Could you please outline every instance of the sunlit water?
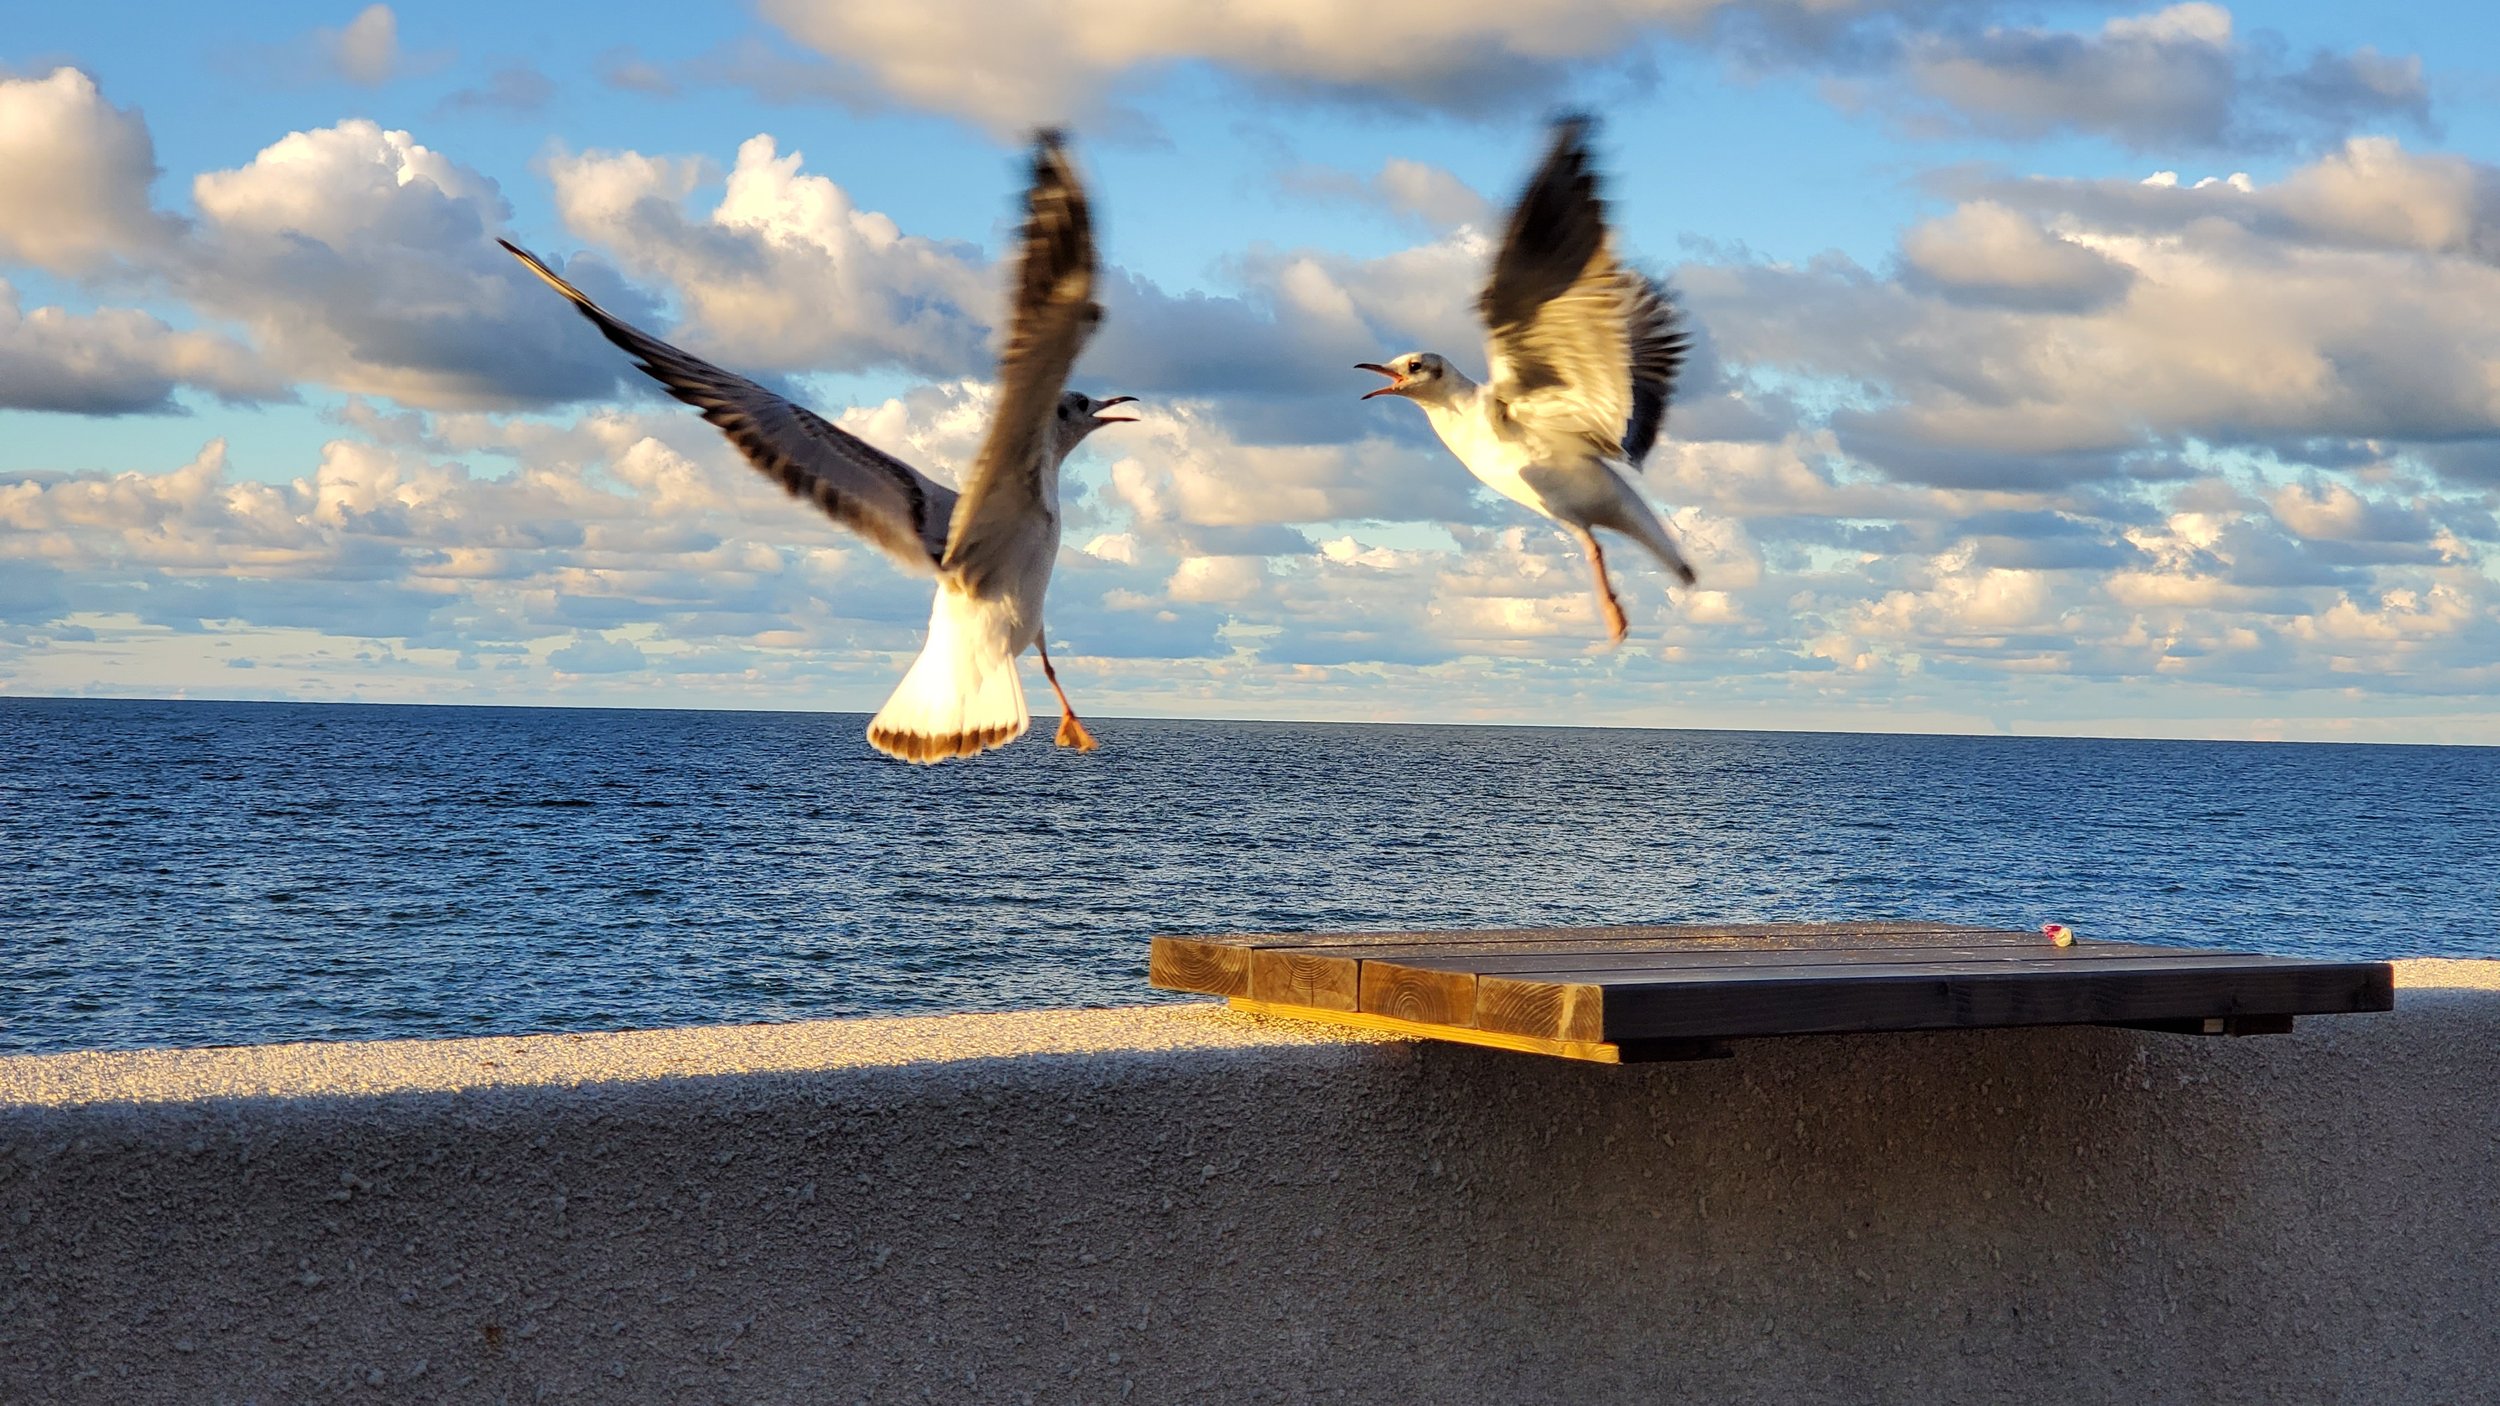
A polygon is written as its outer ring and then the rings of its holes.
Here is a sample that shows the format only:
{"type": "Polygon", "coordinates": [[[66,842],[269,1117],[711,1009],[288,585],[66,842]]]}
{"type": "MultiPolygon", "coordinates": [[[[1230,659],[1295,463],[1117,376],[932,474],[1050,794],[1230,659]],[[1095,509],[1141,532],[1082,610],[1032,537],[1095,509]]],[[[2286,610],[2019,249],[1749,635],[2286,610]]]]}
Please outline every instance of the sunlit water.
{"type": "Polygon", "coordinates": [[[1145,1001],[1144,941],[1153,932],[1913,916],[2028,926],[2057,917],[2090,935],[2342,955],[2489,954],[2500,895],[2500,750],[1834,735],[1106,721],[1095,755],[1058,752],[1043,734],[975,763],[921,771],[876,757],[847,715],[0,700],[0,1051],[571,1030],[1145,1001]]]}

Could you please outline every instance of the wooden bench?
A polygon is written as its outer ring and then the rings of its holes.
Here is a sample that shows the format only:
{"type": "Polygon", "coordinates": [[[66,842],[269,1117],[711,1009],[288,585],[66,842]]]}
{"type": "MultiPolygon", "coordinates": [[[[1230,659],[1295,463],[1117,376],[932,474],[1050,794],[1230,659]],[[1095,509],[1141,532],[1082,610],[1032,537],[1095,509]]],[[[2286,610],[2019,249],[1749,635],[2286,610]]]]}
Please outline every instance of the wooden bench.
{"type": "Polygon", "coordinates": [[[1733,1039],[1835,1033],[2091,1024],[2230,1036],[2287,1032],[2295,1015],[2392,1010],[2393,968],[2385,962],[2304,959],[2227,951],[2084,939],[2062,948],[2037,932],[1913,921],[1156,937],[1150,949],[1150,983],[1158,988],[1220,996],[1247,1011],[1607,1063],[1722,1056],[1733,1039]]]}

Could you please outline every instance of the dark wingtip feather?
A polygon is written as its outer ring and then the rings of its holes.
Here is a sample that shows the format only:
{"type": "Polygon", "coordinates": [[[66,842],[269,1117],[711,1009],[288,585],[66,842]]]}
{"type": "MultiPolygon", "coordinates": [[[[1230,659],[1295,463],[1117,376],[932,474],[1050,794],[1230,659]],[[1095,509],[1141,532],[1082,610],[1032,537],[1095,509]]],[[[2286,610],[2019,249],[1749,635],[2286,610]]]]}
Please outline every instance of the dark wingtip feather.
{"type": "Polygon", "coordinates": [[[1625,460],[1635,467],[1640,467],[1661,433],[1679,375],[1693,343],[1671,290],[1661,282],[1646,279],[1649,298],[1645,322],[1633,328],[1632,367],[1632,406],[1621,444],[1625,460]]]}
{"type": "Polygon", "coordinates": [[[1074,176],[1067,163],[1067,140],[1065,130],[1055,127],[1041,127],[1034,132],[1031,157],[1029,183],[1037,191],[1046,186],[1059,186],[1071,183],[1074,176]]]}
{"type": "Polygon", "coordinates": [[[1516,203],[1492,277],[1478,305],[1488,327],[1495,330],[1530,320],[1540,306],[1568,288],[1604,244],[1605,210],[1585,138],[1593,119],[1578,114],[1557,119],[1553,144],[1516,203]]]}
{"type": "Polygon", "coordinates": [[[1036,132],[1025,202],[1029,216],[1038,215],[1045,206],[1065,201],[1074,203],[1079,217],[1084,215],[1081,186],[1068,156],[1064,133],[1057,128],[1043,128],[1036,132]]]}
{"type": "Polygon", "coordinates": [[[1594,162],[1590,149],[1592,136],[1597,126],[1597,119],[1586,111],[1566,110],[1556,114],[1549,125],[1551,136],[1546,163],[1549,168],[1558,163],[1568,162],[1578,172],[1587,172],[1594,162]]]}
{"type": "Polygon", "coordinates": [[[532,272],[543,279],[553,280],[552,271],[544,262],[531,252],[508,239],[497,237],[496,243],[532,272]]]}
{"type": "Polygon", "coordinates": [[[1024,250],[1016,283],[1018,308],[1029,306],[1048,293],[1065,273],[1092,261],[1091,213],[1081,184],[1067,156],[1062,131],[1046,127],[1036,132],[1031,176],[1025,199],[1026,218],[1021,234],[1024,250]]]}
{"type": "Polygon", "coordinates": [[[496,242],[519,261],[534,275],[570,301],[612,341],[630,351],[635,350],[627,341],[621,340],[615,328],[622,325],[580,290],[562,277],[538,257],[507,239],[498,237],[496,242]]]}

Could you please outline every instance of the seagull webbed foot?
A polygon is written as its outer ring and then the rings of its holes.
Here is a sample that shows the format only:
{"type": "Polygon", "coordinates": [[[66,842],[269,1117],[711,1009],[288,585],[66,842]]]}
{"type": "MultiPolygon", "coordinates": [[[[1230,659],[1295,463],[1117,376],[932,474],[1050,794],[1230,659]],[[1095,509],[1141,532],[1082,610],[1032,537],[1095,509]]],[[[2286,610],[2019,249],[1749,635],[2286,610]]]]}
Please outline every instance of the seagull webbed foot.
{"type": "Polygon", "coordinates": [[[1608,649],[1619,646],[1628,635],[1628,622],[1610,580],[1602,546],[1587,528],[1574,525],[1571,529],[1590,561],[1598,600],[1609,631],[1608,649]]]}

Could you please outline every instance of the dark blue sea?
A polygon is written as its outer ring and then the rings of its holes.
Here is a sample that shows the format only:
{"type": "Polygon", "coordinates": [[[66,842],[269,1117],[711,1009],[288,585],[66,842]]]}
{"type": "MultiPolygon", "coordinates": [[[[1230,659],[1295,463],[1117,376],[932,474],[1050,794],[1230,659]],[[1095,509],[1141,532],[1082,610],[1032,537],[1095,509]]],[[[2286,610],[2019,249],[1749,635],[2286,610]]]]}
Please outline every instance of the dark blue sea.
{"type": "Polygon", "coordinates": [[[2074,925],[2088,936],[2364,956],[2500,953],[2500,749],[1719,732],[1103,721],[1098,754],[1061,753],[1041,734],[977,762],[921,771],[874,755],[854,715],[0,699],[0,1052],[589,1030],[846,1015],[1144,1002],[1145,940],[1156,932],[1870,917],[2074,925]]]}

